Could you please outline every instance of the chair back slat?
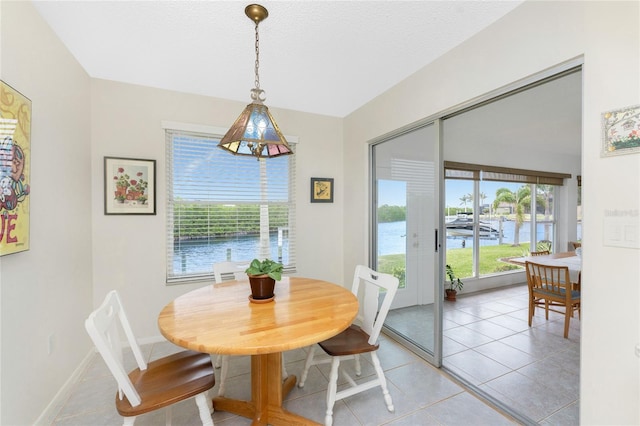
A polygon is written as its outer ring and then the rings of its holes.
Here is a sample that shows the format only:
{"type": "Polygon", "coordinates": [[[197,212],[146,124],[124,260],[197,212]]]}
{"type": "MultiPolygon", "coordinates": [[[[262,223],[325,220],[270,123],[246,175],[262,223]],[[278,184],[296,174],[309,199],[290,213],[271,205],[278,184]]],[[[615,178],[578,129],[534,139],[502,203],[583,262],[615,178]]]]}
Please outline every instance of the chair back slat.
{"type": "Polygon", "coordinates": [[[245,271],[250,265],[251,261],[248,260],[244,261],[232,261],[218,262],[213,264],[214,279],[216,283],[220,283],[224,281],[233,280],[244,280],[248,279],[245,271]]]}
{"type": "Polygon", "coordinates": [[[537,293],[544,292],[544,293],[557,298],[564,298],[569,302],[572,297],[572,284],[570,278],[569,270],[567,266],[559,266],[545,265],[532,262],[526,262],[527,280],[530,292],[537,293]]]}
{"type": "Polygon", "coordinates": [[[146,370],[147,366],[123,308],[119,297],[116,291],[112,290],[107,295],[101,306],[91,313],[85,322],[85,327],[89,335],[118,384],[120,399],[124,393],[133,407],[139,405],[141,400],[139,395],[129,378],[124,366],[123,357],[123,347],[119,332],[119,326],[124,332],[137,364],[140,370],[146,370]]]}
{"type": "Polygon", "coordinates": [[[361,298],[362,304],[360,323],[361,328],[369,335],[369,344],[375,345],[378,339],[380,332],[398,288],[399,282],[398,278],[391,275],[375,271],[363,265],[357,265],[355,273],[352,288],[352,293],[358,297],[362,284],[363,297],[361,298]],[[384,290],[384,298],[382,304],[379,306],[379,296],[384,290]]]}
{"type": "Polygon", "coordinates": [[[540,250],[542,251],[538,251],[530,252],[531,257],[532,256],[537,256],[550,255],[550,251],[548,250],[540,250]]]}

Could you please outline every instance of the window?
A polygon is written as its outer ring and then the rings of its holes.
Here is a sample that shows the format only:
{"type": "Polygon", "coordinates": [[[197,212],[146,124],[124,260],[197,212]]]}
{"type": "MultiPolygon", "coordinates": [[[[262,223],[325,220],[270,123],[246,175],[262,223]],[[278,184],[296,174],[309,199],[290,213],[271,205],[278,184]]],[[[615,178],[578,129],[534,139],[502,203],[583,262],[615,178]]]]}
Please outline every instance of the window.
{"type": "Polygon", "coordinates": [[[201,279],[212,276],[212,263],[228,260],[238,261],[259,258],[277,259],[285,265],[285,271],[293,272],[295,268],[295,155],[277,157],[268,160],[242,156],[234,156],[216,146],[225,130],[172,124],[170,129],[165,125],[166,138],[167,190],[167,283],[201,279]]]}
{"type": "Polygon", "coordinates": [[[506,258],[522,256],[530,251],[552,250],[555,231],[555,188],[571,175],[564,174],[457,163],[445,161],[446,223],[447,232],[446,245],[446,263],[451,265],[460,277],[474,277],[504,272],[517,267],[501,260],[506,258]]]}

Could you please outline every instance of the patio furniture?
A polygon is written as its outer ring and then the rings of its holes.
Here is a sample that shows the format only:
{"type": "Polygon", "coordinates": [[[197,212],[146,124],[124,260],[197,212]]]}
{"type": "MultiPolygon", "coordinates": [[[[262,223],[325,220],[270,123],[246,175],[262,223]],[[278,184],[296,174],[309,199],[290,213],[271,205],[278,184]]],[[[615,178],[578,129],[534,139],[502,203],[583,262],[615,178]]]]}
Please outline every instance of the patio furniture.
{"type": "Polygon", "coordinates": [[[554,266],[535,263],[528,261],[525,263],[529,293],[529,327],[531,327],[533,317],[535,312],[535,308],[544,306],[546,320],[548,320],[550,310],[556,312],[565,314],[564,327],[564,337],[568,338],[570,319],[573,315],[573,311],[577,310],[580,315],[580,291],[573,290],[568,266],[554,266]],[[560,307],[564,307],[564,311],[559,310],[560,307]]]}

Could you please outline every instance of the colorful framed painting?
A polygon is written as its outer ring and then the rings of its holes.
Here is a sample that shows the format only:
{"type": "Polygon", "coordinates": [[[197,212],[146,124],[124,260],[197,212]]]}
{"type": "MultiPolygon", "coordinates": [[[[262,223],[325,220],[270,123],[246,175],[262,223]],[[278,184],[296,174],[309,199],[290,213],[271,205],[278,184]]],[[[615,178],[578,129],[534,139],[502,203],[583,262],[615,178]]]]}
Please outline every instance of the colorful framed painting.
{"type": "Polygon", "coordinates": [[[110,157],[104,157],[105,189],[104,211],[105,215],[156,215],[156,192],[155,188],[156,174],[156,161],[152,160],[110,157]]]}
{"type": "Polygon", "coordinates": [[[311,177],[311,203],[333,203],[334,189],[334,178],[317,178],[311,177]]]}
{"type": "Polygon", "coordinates": [[[0,256],[29,250],[30,244],[30,199],[31,127],[31,116],[32,108],[31,101],[4,81],[0,81],[0,256]]]}
{"type": "Polygon", "coordinates": [[[606,156],[635,153],[640,152],[640,105],[602,113],[602,118],[603,138],[604,142],[602,155],[606,156]]]}

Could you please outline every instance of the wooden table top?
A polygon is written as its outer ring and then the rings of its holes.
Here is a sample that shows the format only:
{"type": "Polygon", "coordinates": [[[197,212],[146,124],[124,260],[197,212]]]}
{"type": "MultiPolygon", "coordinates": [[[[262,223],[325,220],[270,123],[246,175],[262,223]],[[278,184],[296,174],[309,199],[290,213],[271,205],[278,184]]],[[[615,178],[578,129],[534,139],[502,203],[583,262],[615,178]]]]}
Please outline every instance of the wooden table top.
{"type": "Polygon", "coordinates": [[[275,299],[268,303],[253,303],[249,301],[250,289],[248,281],[232,281],[220,284],[209,285],[182,295],[164,307],[158,316],[158,325],[163,336],[177,345],[200,352],[236,355],[253,355],[279,352],[306,346],[332,337],[348,327],[358,313],[358,299],[348,290],[336,284],[314,279],[295,277],[284,277],[275,285],[275,299]]]}

